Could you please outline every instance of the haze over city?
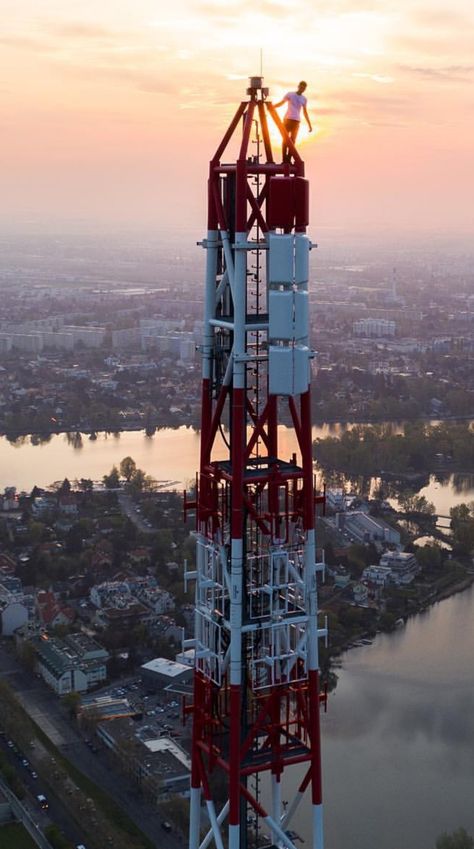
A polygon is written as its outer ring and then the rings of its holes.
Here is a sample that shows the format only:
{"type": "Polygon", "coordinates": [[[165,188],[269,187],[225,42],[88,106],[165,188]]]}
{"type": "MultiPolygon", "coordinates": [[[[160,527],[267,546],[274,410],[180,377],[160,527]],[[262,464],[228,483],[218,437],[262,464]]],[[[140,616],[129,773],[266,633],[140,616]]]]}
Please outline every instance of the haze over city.
{"type": "Polygon", "coordinates": [[[315,131],[301,140],[308,172],[312,177],[312,225],[339,226],[349,233],[375,227],[399,231],[436,229],[456,234],[472,227],[472,198],[474,189],[472,96],[473,8],[469,0],[455,0],[450,5],[432,0],[313,2],[185,0],[176,3],[118,0],[108,3],[8,0],[3,3],[1,46],[2,217],[7,227],[66,228],[70,223],[91,229],[117,226],[196,229],[204,219],[206,166],[218,139],[245,93],[248,75],[259,73],[262,50],[264,76],[274,101],[303,78],[308,81],[307,94],[315,131]]]}

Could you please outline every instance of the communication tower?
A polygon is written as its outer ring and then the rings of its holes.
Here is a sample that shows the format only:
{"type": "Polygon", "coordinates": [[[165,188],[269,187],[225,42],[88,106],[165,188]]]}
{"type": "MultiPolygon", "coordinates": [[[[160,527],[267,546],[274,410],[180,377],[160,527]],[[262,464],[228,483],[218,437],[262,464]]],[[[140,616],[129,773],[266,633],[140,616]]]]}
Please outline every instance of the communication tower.
{"type": "Polygon", "coordinates": [[[319,638],[326,635],[326,628],[318,625],[317,576],[325,564],[316,562],[314,490],[311,435],[308,282],[310,242],[306,234],[310,193],[303,162],[269,98],[262,77],[254,77],[210,163],[208,189],[208,228],[202,245],[206,252],[205,302],[202,353],[202,406],[200,460],[195,499],[186,499],[186,509],[196,510],[197,569],[186,572],[186,580],[195,579],[195,637],[185,645],[195,648],[194,695],[186,710],[194,716],[189,849],[224,848],[224,831],[229,849],[247,849],[259,845],[296,849],[292,827],[296,810],[307,789],[312,809],[312,849],[323,849],[320,734],[319,638]],[[303,765],[303,778],[292,802],[282,804],[281,780],[285,769],[296,764],[303,765]],[[281,456],[282,421],[292,423],[298,449],[290,456],[281,456]],[[272,126],[290,151],[291,162],[275,162],[269,133],[272,126]],[[268,804],[262,802],[263,782],[268,804]],[[233,145],[235,160],[228,152],[233,145]]]}

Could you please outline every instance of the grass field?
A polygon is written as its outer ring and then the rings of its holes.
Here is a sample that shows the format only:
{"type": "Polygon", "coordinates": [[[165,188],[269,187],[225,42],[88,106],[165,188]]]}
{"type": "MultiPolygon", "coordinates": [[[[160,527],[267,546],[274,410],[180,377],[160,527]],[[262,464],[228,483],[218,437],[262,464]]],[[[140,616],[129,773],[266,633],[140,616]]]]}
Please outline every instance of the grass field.
{"type": "Polygon", "coordinates": [[[0,825],[0,843],[1,849],[37,849],[37,845],[32,839],[24,828],[20,823],[10,823],[6,825],[0,825]]]}

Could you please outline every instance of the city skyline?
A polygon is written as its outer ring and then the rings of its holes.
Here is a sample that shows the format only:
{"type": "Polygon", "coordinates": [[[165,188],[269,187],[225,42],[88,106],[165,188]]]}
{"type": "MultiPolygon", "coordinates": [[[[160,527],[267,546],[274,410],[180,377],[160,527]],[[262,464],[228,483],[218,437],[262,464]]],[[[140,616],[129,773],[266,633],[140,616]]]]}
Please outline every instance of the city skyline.
{"type": "Polygon", "coordinates": [[[353,231],[359,229],[468,231],[472,224],[473,175],[470,165],[473,138],[472,105],[472,9],[466,0],[455,0],[448,11],[445,2],[320,2],[316,8],[306,0],[288,5],[276,0],[256,3],[183,0],[171,7],[140,0],[133,4],[118,0],[99,9],[89,1],[64,5],[54,0],[44,0],[39,9],[27,0],[18,5],[6,2],[2,39],[2,108],[4,217],[19,224],[87,220],[93,226],[127,225],[177,229],[203,227],[207,163],[220,136],[245,93],[248,75],[262,71],[274,102],[303,77],[308,80],[309,111],[316,131],[300,140],[309,175],[313,178],[312,221],[353,231]]]}

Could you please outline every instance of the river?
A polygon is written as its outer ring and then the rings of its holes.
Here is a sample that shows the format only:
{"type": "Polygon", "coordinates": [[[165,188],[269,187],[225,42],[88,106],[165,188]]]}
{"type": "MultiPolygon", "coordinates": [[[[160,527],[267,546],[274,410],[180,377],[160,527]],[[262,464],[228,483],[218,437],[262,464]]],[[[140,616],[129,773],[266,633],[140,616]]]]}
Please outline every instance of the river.
{"type": "MultiPolygon", "coordinates": [[[[85,434],[66,434],[52,435],[47,441],[36,443],[28,435],[11,444],[6,437],[0,437],[0,493],[6,486],[15,485],[18,491],[30,491],[34,485],[45,487],[66,477],[73,481],[80,478],[99,480],[126,456],[131,456],[140,468],[164,485],[181,490],[193,479],[198,468],[200,434],[191,428],[182,427],[175,429],[165,428],[148,438],[144,431],[126,431],[116,434],[99,433],[93,441],[85,434]]],[[[448,516],[450,506],[474,500],[474,475],[451,474],[441,482],[433,476],[420,493],[434,503],[437,513],[448,516]]],[[[280,425],[279,430],[280,457],[287,460],[297,448],[293,430],[280,425]]],[[[313,439],[330,435],[337,436],[350,425],[329,424],[313,427],[313,439]]]]}
{"type": "MultiPolygon", "coordinates": [[[[405,627],[392,634],[379,634],[373,644],[350,650],[343,656],[336,689],[328,696],[328,712],[321,717],[325,838],[325,849],[435,849],[436,838],[444,831],[451,832],[463,825],[474,837],[474,590],[473,586],[465,592],[438,603],[425,612],[409,619],[405,627]]],[[[311,846],[311,810],[307,794],[291,826],[305,842],[302,846],[311,846]]],[[[296,766],[284,774],[282,799],[290,801],[306,771],[296,766]]],[[[262,784],[263,805],[269,805],[269,785],[262,784]]]]}
{"type": "MultiPolygon", "coordinates": [[[[337,689],[329,696],[328,712],[322,722],[324,787],[326,800],[326,849],[434,849],[436,837],[444,830],[451,831],[462,825],[474,836],[474,586],[467,591],[437,604],[426,612],[409,620],[405,628],[391,635],[379,635],[372,646],[352,650],[344,656],[337,689]]],[[[309,839],[307,824],[300,834],[309,839]]]]}
{"type": "MultiPolygon", "coordinates": [[[[182,489],[189,480],[193,479],[198,468],[200,434],[191,428],[182,427],[175,429],[167,428],[157,431],[152,437],[147,437],[144,431],[124,431],[116,435],[100,432],[93,441],[85,434],[64,434],[52,435],[47,441],[37,442],[29,436],[23,437],[13,444],[5,437],[0,437],[0,492],[5,486],[14,485],[19,490],[31,490],[34,485],[45,487],[67,476],[71,480],[82,477],[99,480],[126,456],[131,456],[140,468],[156,479],[182,489]]],[[[289,457],[296,447],[293,430],[280,425],[279,430],[280,450],[283,458],[289,457]]],[[[341,425],[325,425],[313,428],[313,438],[339,433],[341,425]]]]}
{"type": "MultiPolygon", "coordinates": [[[[352,650],[344,655],[337,688],[328,696],[328,713],[322,716],[323,784],[325,811],[325,849],[434,849],[437,837],[444,831],[451,832],[463,825],[474,836],[474,695],[473,668],[474,646],[474,586],[465,592],[437,604],[426,612],[409,620],[405,628],[390,635],[379,635],[372,645],[352,650]]],[[[306,843],[310,845],[311,812],[309,803],[303,803],[292,826],[306,843]]],[[[305,771],[295,768],[286,774],[283,784],[283,799],[290,800],[305,771]]],[[[264,789],[264,805],[269,801],[264,789]]]]}

